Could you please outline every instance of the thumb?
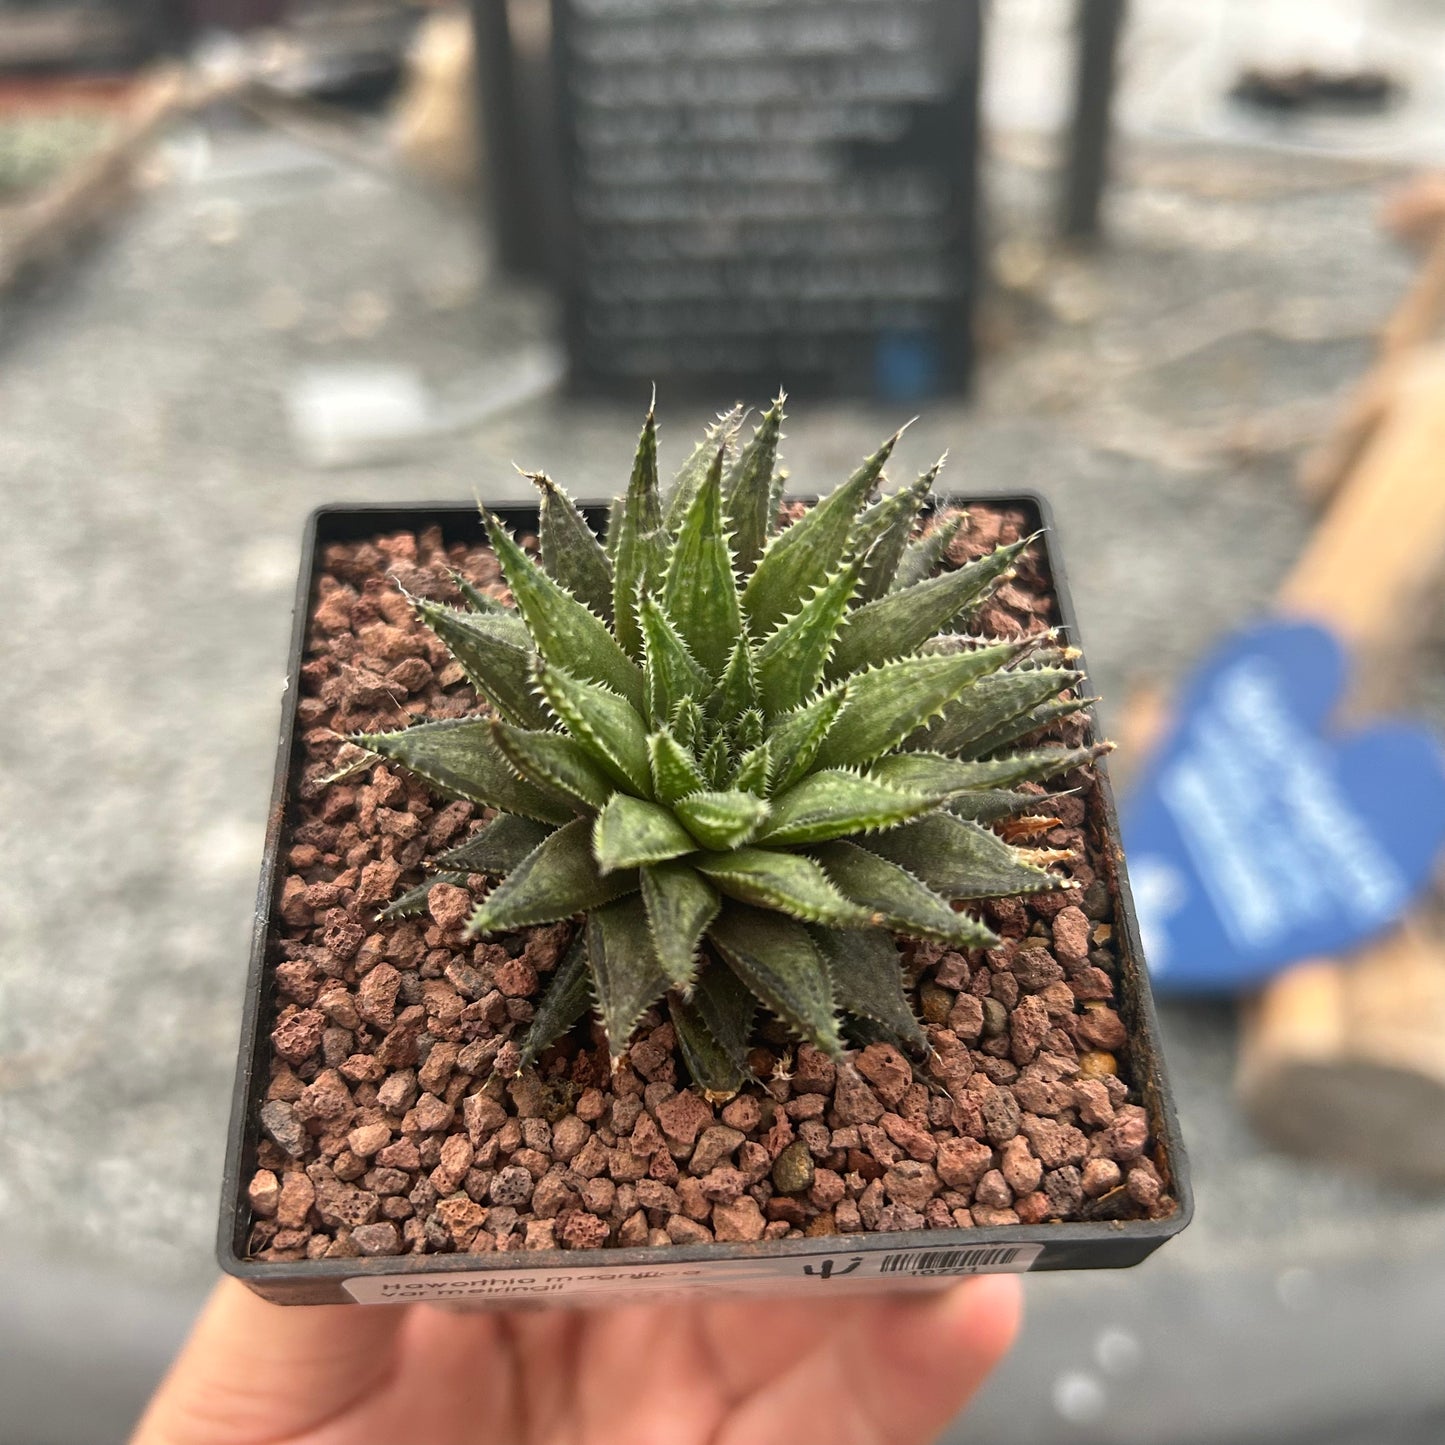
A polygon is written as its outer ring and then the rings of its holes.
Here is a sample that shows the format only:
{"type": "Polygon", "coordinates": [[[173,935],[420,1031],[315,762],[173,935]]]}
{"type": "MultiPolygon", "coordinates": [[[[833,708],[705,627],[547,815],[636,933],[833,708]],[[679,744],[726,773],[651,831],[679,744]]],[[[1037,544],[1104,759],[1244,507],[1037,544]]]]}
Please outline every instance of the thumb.
{"type": "Polygon", "coordinates": [[[131,1438],[131,1445],[249,1445],[311,1431],[356,1404],[388,1377],[397,1331],[408,1313],[407,1309],[346,1306],[282,1307],[265,1302],[232,1277],[218,1283],[186,1343],[131,1438]]]}

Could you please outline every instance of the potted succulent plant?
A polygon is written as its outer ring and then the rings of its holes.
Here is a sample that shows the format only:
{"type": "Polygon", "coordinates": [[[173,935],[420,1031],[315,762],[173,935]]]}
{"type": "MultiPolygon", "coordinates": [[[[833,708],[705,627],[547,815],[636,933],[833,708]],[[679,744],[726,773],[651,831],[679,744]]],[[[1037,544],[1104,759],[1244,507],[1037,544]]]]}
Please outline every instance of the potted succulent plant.
{"type": "Polygon", "coordinates": [[[784,504],[778,460],[781,397],[740,447],[738,410],[718,420],[664,489],[652,412],[602,538],[560,487],[539,473],[540,506],[520,537],[488,512],[485,549],[446,535],[457,511],[322,515],[314,528],[346,522],[304,570],[298,617],[300,775],[284,731],[222,1225],[222,1261],[264,1294],[282,1300],[609,1298],[642,1290],[918,1281],[969,1270],[1133,1263],[1188,1220],[1188,1183],[1154,1044],[1151,1012],[1079,652],[1066,640],[1067,602],[1021,499],[963,512],[932,504],[937,465],[909,487],[879,495],[896,435],[816,505],[784,504]]]}

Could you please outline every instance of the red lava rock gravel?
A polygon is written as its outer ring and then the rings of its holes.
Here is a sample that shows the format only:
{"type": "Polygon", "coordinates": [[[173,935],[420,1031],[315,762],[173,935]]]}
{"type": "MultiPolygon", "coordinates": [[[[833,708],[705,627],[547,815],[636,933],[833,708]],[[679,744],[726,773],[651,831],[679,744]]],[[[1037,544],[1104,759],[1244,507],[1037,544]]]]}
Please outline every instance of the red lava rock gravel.
{"type": "MultiPolygon", "coordinates": [[[[324,786],[349,757],[337,735],[475,711],[476,697],[440,643],[414,617],[401,591],[456,601],[452,568],[500,598],[506,596],[489,549],[446,548],[436,529],[326,548],[301,676],[299,755],[272,947],[274,992],[268,1089],[257,1105],[261,1135],[249,1187],[252,1255],[269,1260],[735,1242],[843,1233],[1164,1216],[1175,1208],[1129,1073],[1128,1033],[1115,1006],[1112,906],[1094,836],[1099,823],[1087,770],[1061,779],[1032,842],[1077,851],[1073,890],[984,908],[1002,943],[988,952],[904,944],[932,1051],[921,1076],[891,1044],[870,1044],[841,1067],[767,1023],[750,1058],[760,1082],[718,1106],[689,1090],[671,1026],[652,1015],[614,1077],[600,1035],[583,1028],[545,1053],[538,1070],[507,1079],[537,999],[572,935],[569,923],[470,944],[460,936],[472,891],[442,884],[421,917],[384,923],[375,918],[431,852],[459,841],[483,815],[470,805],[433,799],[424,786],[379,763],[324,786]]],[[[1011,635],[1048,624],[1052,602],[1040,568],[1029,561],[983,612],[981,628],[1011,635]]],[[[956,563],[1020,536],[1026,516],[978,507],[952,546],[956,563]]]]}

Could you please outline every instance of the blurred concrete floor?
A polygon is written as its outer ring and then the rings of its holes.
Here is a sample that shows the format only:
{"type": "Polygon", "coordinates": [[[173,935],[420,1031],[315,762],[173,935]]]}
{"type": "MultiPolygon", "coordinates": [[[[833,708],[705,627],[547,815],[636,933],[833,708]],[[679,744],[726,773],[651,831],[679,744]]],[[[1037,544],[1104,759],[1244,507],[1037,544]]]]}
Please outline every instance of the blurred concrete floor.
{"type": "MultiPolygon", "coordinates": [[[[398,448],[388,461],[319,469],[302,456],[286,407],[309,368],[366,362],[407,367],[457,412],[503,392],[520,364],[536,367],[551,318],[545,299],[487,274],[467,215],[330,163],[275,136],[216,123],[179,137],[167,152],[169,173],[92,252],[0,311],[1,666],[11,730],[0,788],[0,1400],[0,1445],[85,1445],[121,1437],[208,1283],[226,1109],[302,519],[322,500],[522,495],[511,463],[542,464],[581,494],[608,494],[622,482],[645,398],[622,410],[544,395],[398,448]]],[[[1113,705],[1138,681],[1174,679],[1216,632],[1261,605],[1309,526],[1289,482],[1295,449],[1371,354],[1370,335],[1410,274],[1372,220],[1388,167],[1159,144],[1131,146],[1111,206],[1112,244],[1095,258],[1044,263],[1033,241],[1049,220],[1048,169],[1032,144],[1000,142],[989,180],[1001,271],[1012,284],[987,303],[989,351],[974,404],[933,404],[907,438],[905,468],[951,447],[954,485],[1038,487],[1054,498],[1095,680],[1113,705]]],[[[1165,1028],[1200,1200],[1194,1228],[1135,1273],[1033,1279],[1026,1338],[956,1438],[1077,1442],[1438,1440],[1445,1411],[1437,1348],[1445,1333],[1445,1203],[1287,1161],[1263,1149],[1229,1104],[1232,1032],[1228,1011],[1173,1009],[1165,1028]]],[[[799,487],[827,487],[901,418],[852,405],[809,409],[790,422],[786,453],[799,487]]],[[[676,459],[693,427],[659,378],[666,449],[676,459]]]]}

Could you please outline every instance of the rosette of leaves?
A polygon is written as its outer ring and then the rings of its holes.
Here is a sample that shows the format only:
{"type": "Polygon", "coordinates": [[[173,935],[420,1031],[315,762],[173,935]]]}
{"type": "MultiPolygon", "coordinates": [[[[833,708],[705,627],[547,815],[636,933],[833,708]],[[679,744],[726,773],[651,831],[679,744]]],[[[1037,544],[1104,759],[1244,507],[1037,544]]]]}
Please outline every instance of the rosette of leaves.
{"type": "Polygon", "coordinates": [[[738,1088],[759,1004],[833,1058],[851,1042],[887,1037],[917,1054],[925,1041],[907,997],[897,936],[986,948],[998,940],[966,907],[989,898],[1060,887],[1051,855],[1013,847],[989,826],[1037,801],[1015,788],[1079,766],[1099,750],[1029,740],[1088,702],[1056,637],[998,640],[972,634],[968,621],[1032,539],[1019,541],[954,570],[942,565],[959,516],[920,529],[938,467],[891,496],[878,493],[895,435],[824,499],[784,526],[777,455],[783,414],[781,396],[740,448],[736,411],[711,428],[668,488],[659,486],[656,421],[648,414],[625,494],[612,504],[604,544],[561,488],[540,474],[540,560],[534,560],[491,514],[484,519],[513,603],[505,607],[465,584],[466,607],[414,601],[488,705],[482,713],[353,739],[447,794],[497,811],[470,839],[431,861],[432,876],[391,911],[420,910],[436,879],[494,878],[467,921],[469,936],[494,935],[579,917],[583,920],[541,1000],[521,1052],[525,1064],[594,1007],[617,1059],[644,1013],[664,1000],[694,1081],[717,1094],[738,1088]]]}

